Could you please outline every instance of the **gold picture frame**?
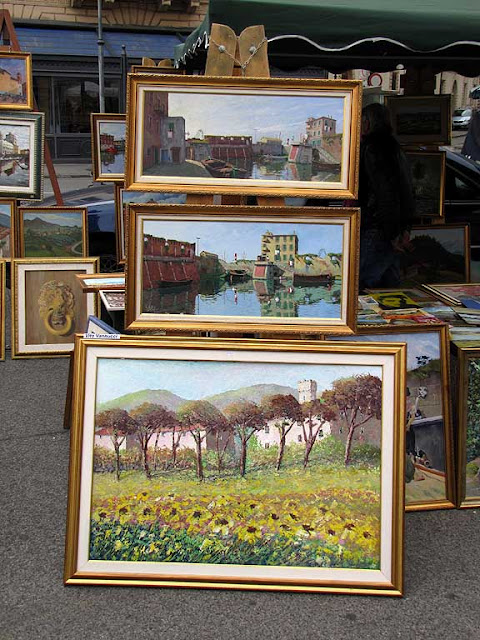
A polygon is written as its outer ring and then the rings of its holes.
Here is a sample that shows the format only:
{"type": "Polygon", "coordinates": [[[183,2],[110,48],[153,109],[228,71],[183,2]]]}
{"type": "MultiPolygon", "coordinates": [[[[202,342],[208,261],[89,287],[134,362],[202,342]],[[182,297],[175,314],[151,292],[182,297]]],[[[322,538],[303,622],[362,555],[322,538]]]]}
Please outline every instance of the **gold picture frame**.
{"type": "Polygon", "coordinates": [[[446,164],[446,151],[404,151],[410,165],[417,218],[428,217],[444,217],[445,182],[446,164]]]}
{"type": "Polygon", "coordinates": [[[119,114],[91,113],[91,120],[92,160],[93,180],[101,182],[122,182],[125,178],[125,164],[126,134],[126,114],[119,114]],[[113,165],[111,169],[107,168],[110,164],[113,165]]]}
{"type": "Polygon", "coordinates": [[[83,292],[93,292],[98,293],[103,290],[119,290],[125,287],[125,274],[119,272],[117,273],[107,273],[85,274],[77,274],[76,277],[81,287],[83,292]]]}
{"type": "Polygon", "coordinates": [[[0,258],[0,361],[5,361],[5,332],[6,310],[5,308],[6,304],[6,261],[0,258]]]}
{"type": "Polygon", "coordinates": [[[61,258],[25,258],[12,260],[12,358],[51,357],[68,356],[73,348],[75,331],[84,329],[89,315],[97,315],[97,296],[92,293],[83,293],[75,275],[77,273],[94,273],[98,272],[99,258],[81,258],[77,259],[61,258]]]}
{"type": "Polygon", "coordinates": [[[30,111],[34,109],[33,83],[32,74],[32,57],[31,53],[8,51],[0,51],[0,109],[11,110],[9,111],[22,110],[30,111]]]}
{"type": "Polygon", "coordinates": [[[15,228],[15,222],[17,203],[16,199],[0,199],[0,259],[3,260],[9,261],[15,256],[15,249],[14,242],[16,237],[15,228]]]}
{"type": "Polygon", "coordinates": [[[166,329],[174,331],[211,331],[316,334],[351,334],[355,329],[357,307],[359,210],[353,208],[261,207],[214,205],[146,205],[129,206],[129,235],[126,271],[126,326],[130,329],[166,329]]]}
{"type": "Polygon", "coordinates": [[[51,257],[62,257],[67,258],[88,257],[88,223],[86,207],[55,206],[51,207],[37,206],[17,207],[15,224],[17,241],[16,258],[51,257]],[[28,231],[29,247],[26,246],[26,235],[28,231]],[[78,253],[79,242],[81,246],[81,252],[78,253]]]}
{"type": "MultiPolygon", "coordinates": [[[[336,343],[334,351],[326,342],[187,338],[144,338],[123,335],[116,341],[76,338],[75,347],[74,393],[64,582],[68,585],[109,585],[253,589],[402,596],[404,489],[405,345],[336,343]],[[103,497],[105,474],[94,472],[94,443],[109,441],[109,407],[131,421],[132,433],[143,409],[123,409],[124,383],[113,390],[107,371],[128,384],[131,397],[146,387],[162,387],[193,398],[175,412],[179,420],[186,420],[198,398],[216,394],[261,382],[262,389],[282,376],[283,387],[276,400],[263,395],[263,407],[287,397],[293,408],[306,403],[286,394],[290,384],[310,381],[324,375],[335,396],[335,381],[342,378],[352,385],[371,383],[379,421],[371,435],[380,451],[378,460],[367,471],[374,484],[359,476],[353,488],[349,468],[362,475],[353,458],[335,471],[312,462],[292,479],[295,470],[281,463],[276,474],[269,473],[273,458],[253,480],[248,453],[244,466],[231,461],[233,478],[223,480],[226,468],[210,483],[211,470],[202,463],[201,446],[197,448],[197,463],[180,473],[175,466],[160,477],[152,466],[150,440],[146,445],[148,463],[143,472],[136,462],[126,489],[120,451],[115,466],[118,481],[110,485],[113,491],[103,497]],[[194,548],[179,542],[173,556],[163,543],[186,531],[186,525],[199,544],[194,548]],[[319,549],[315,560],[298,560],[298,547],[310,558],[317,539],[339,559],[333,562],[319,549]],[[285,552],[267,562],[276,530],[285,552]],[[265,511],[270,514],[260,536],[255,521],[265,511]],[[248,554],[231,555],[246,535],[248,554]],[[126,537],[133,526],[139,546],[134,550],[126,537]],[[203,511],[208,505],[212,527],[203,525],[203,511]],[[343,512],[334,500],[343,486],[349,496],[339,498],[343,512]],[[288,506],[278,491],[279,486],[288,487],[288,506]],[[321,473],[328,473],[328,488],[322,491],[321,473]],[[222,544],[222,558],[207,550],[222,544]],[[296,546],[295,559],[290,554],[289,534],[296,546]],[[191,392],[186,392],[179,380],[189,380],[191,392]],[[264,489],[251,495],[251,482],[264,489]],[[350,550],[357,545],[361,550],[354,560],[350,550]],[[352,509],[369,512],[354,519],[352,509]],[[104,536],[113,518],[118,525],[104,536]],[[171,482],[177,482],[174,495],[168,490],[171,482]],[[242,516],[240,512],[246,500],[249,508],[242,516]],[[243,471],[241,489],[236,477],[243,471]],[[237,489],[232,503],[232,481],[237,489]],[[308,523],[302,511],[310,509],[308,523]],[[120,515],[111,509],[113,500],[120,515]],[[158,524],[150,528],[150,517],[158,524]],[[150,481],[143,477],[150,470],[150,481]]],[[[259,420],[259,437],[271,438],[264,425],[267,415],[259,420]]],[[[204,400],[218,423],[223,412],[204,400]]],[[[198,440],[205,438],[204,428],[199,426],[198,440]]],[[[245,404],[257,406],[251,394],[245,404]]],[[[283,448],[287,461],[291,449],[283,448]]]]}
{"type": "Polygon", "coordinates": [[[478,421],[469,421],[469,414],[478,404],[478,384],[480,353],[480,348],[470,342],[452,342],[452,349],[453,373],[455,398],[454,407],[456,411],[456,436],[457,500],[457,508],[474,508],[480,506],[480,466],[478,462],[479,453],[478,449],[479,433],[478,421]]]}
{"type": "Polygon", "coordinates": [[[451,145],[451,94],[426,96],[385,96],[385,106],[389,109],[393,132],[400,143],[413,146],[432,145],[451,145]]]}
{"type": "Polygon", "coordinates": [[[455,484],[453,434],[453,427],[450,412],[450,360],[448,324],[426,325],[384,326],[364,326],[358,327],[356,336],[347,336],[341,339],[356,342],[405,342],[407,346],[407,363],[406,386],[407,407],[406,428],[410,435],[407,439],[407,454],[410,460],[406,475],[405,504],[406,511],[419,511],[455,508],[455,484]]]}
{"type": "Polygon", "coordinates": [[[361,82],[351,80],[329,80],[307,79],[146,75],[142,74],[128,74],[126,186],[129,190],[174,191],[183,193],[228,194],[285,197],[357,198],[358,189],[358,171],[361,101],[361,82]]]}
{"type": "Polygon", "coordinates": [[[462,304],[461,298],[467,298],[471,296],[476,297],[480,297],[480,283],[474,283],[470,282],[462,283],[451,283],[447,283],[433,284],[433,283],[421,285],[427,292],[448,305],[453,306],[461,306],[462,304]]]}

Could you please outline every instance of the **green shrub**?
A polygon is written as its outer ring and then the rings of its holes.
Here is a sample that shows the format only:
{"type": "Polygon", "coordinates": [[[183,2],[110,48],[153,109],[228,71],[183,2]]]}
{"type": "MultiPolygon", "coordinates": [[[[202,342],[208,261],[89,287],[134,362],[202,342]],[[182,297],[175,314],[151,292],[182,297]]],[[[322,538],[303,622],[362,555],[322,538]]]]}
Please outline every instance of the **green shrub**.
{"type": "Polygon", "coordinates": [[[466,475],[470,477],[475,477],[479,472],[479,467],[476,462],[473,461],[466,464],[466,475]]]}
{"type": "Polygon", "coordinates": [[[363,443],[352,448],[351,455],[351,461],[355,464],[377,466],[380,464],[381,456],[381,452],[380,448],[374,445],[367,443],[363,443]]]}

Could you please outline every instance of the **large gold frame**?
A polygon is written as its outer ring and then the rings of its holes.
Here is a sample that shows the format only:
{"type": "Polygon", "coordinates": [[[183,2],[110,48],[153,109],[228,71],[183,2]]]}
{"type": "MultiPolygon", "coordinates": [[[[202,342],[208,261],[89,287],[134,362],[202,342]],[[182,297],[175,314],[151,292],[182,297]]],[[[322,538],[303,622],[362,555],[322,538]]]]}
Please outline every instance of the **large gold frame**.
{"type": "Polygon", "coordinates": [[[5,324],[6,316],[5,312],[6,296],[6,261],[0,258],[0,361],[5,360],[5,324]]]}
{"type": "Polygon", "coordinates": [[[361,342],[362,336],[367,335],[381,336],[388,335],[393,337],[397,334],[416,333],[437,333],[439,337],[441,370],[440,369],[442,388],[442,406],[443,428],[446,472],[445,473],[445,499],[437,500],[427,500],[405,503],[405,511],[421,511],[439,509],[449,509],[455,507],[455,483],[453,437],[453,428],[450,409],[450,358],[448,325],[444,324],[417,325],[385,325],[358,326],[356,336],[351,338],[352,342],[361,342]]]}
{"type": "MultiPolygon", "coordinates": [[[[101,121],[116,122],[126,122],[126,114],[91,113],[90,116],[91,126],[92,164],[93,180],[101,182],[123,182],[125,177],[125,173],[119,174],[105,174],[101,172],[101,160],[100,156],[101,152],[100,148],[99,129],[99,125],[101,121]]],[[[127,143],[125,140],[125,155],[127,143]]]]}
{"type": "MultiPolygon", "coordinates": [[[[30,351],[27,349],[21,350],[19,344],[19,327],[21,316],[25,322],[26,306],[21,307],[19,303],[19,295],[18,268],[22,265],[37,265],[40,271],[41,265],[65,265],[80,264],[91,267],[94,274],[98,271],[99,263],[99,257],[96,258],[25,258],[12,260],[11,265],[12,295],[12,359],[48,357],[64,357],[69,356],[73,347],[73,339],[71,344],[71,348],[62,350],[51,349],[30,351]]],[[[98,314],[98,300],[96,294],[81,294],[93,296],[93,307],[94,315],[98,314]]],[[[87,308],[87,318],[89,314],[87,308]]]]}
{"type": "Polygon", "coordinates": [[[0,104],[0,109],[12,111],[17,110],[30,111],[34,109],[33,81],[32,70],[32,53],[9,51],[0,51],[0,58],[9,58],[25,60],[26,102],[25,104],[10,103],[4,103],[0,104]]]}
{"type": "Polygon", "coordinates": [[[173,331],[201,331],[295,333],[303,335],[325,333],[341,335],[354,333],[356,326],[358,275],[359,210],[354,208],[280,207],[262,207],[215,205],[136,205],[129,205],[126,277],[126,311],[125,320],[127,329],[167,329],[173,331]],[[202,219],[209,221],[231,219],[241,224],[249,220],[275,222],[285,222],[314,224],[316,220],[331,224],[347,225],[344,231],[344,253],[346,257],[346,272],[342,274],[342,286],[346,287],[345,299],[341,300],[341,313],[344,318],[329,322],[327,318],[309,319],[284,319],[280,317],[265,318],[252,316],[199,316],[183,314],[150,314],[137,313],[137,307],[141,307],[142,283],[138,273],[143,261],[143,241],[140,248],[139,232],[147,216],[151,219],[198,221],[202,219]]]}
{"type": "MultiPolygon", "coordinates": [[[[29,207],[18,207],[15,216],[15,235],[16,239],[15,258],[25,258],[24,227],[24,215],[37,213],[44,214],[65,212],[66,213],[77,213],[81,215],[82,219],[82,243],[83,251],[81,257],[88,257],[88,226],[87,211],[86,207],[72,207],[68,206],[64,207],[58,206],[49,207],[39,206],[33,206],[29,207]]],[[[66,259],[75,256],[65,256],[66,259]]]]}
{"type": "Polygon", "coordinates": [[[150,190],[208,194],[229,194],[286,197],[356,198],[358,193],[358,168],[361,118],[361,82],[354,80],[328,80],[310,79],[229,77],[165,75],[166,76],[142,74],[128,74],[127,87],[127,143],[125,185],[128,189],[146,191],[150,190]],[[175,89],[224,91],[233,95],[242,90],[275,92],[280,91],[300,95],[306,91],[322,93],[329,97],[349,98],[351,104],[348,112],[344,104],[344,117],[348,122],[348,127],[344,134],[342,145],[348,144],[348,157],[347,166],[342,168],[345,178],[345,185],[334,186],[326,181],[323,188],[310,181],[291,181],[295,183],[289,186],[287,181],[273,181],[254,179],[215,178],[211,177],[197,178],[195,184],[176,176],[170,179],[159,176],[138,176],[140,169],[136,155],[143,147],[143,114],[139,111],[142,107],[138,95],[145,88],[157,89],[163,87],[166,91],[175,89]]]}
{"type": "Polygon", "coordinates": [[[463,346],[460,342],[452,343],[452,348],[458,360],[457,365],[454,369],[457,396],[456,400],[457,404],[457,422],[456,437],[457,497],[457,508],[471,508],[480,507],[480,488],[478,497],[466,497],[466,445],[468,409],[467,410],[468,388],[468,364],[471,359],[480,358],[480,347],[476,346],[463,346]]]}
{"type": "Polygon", "coordinates": [[[116,341],[85,339],[78,334],[75,339],[73,418],[71,434],[69,483],[64,581],[66,585],[106,585],[221,588],[225,589],[272,590],[342,593],[373,595],[402,596],[403,590],[404,481],[405,447],[404,429],[405,408],[406,345],[402,344],[371,343],[366,345],[339,342],[334,345],[316,341],[291,341],[197,338],[157,338],[122,336],[116,341]],[[133,358],[141,358],[138,348],[145,348],[150,355],[157,349],[190,349],[194,361],[196,351],[212,351],[211,357],[206,359],[222,362],[234,360],[235,353],[248,351],[259,356],[260,363],[262,353],[277,354],[291,354],[362,354],[379,357],[378,365],[384,366],[382,358],[391,362],[394,373],[392,406],[382,408],[382,412],[388,411],[393,421],[391,470],[388,476],[392,478],[391,501],[386,508],[391,535],[388,539],[390,579],[379,571],[379,581],[361,581],[366,570],[358,569],[358,579],[349,583],[341,579],[342,568],[338,579],[326,582],[296,579],[292,577],[278,579],[238,577],[233,581],[228,576],[198,575],[185,574],[180,578],[161,571],[152,574],[109,572],[106,568],[96,571],[78,568],[80,519],[81,483],[85,472],[82,462],[85,421],[84,411],[87,396],[92,399],[91,390],[86,388],[87,369],[96,376],[97,367],[93,351],[102,348],[102,356],[111,357],[108,353],[109,348],[119,348],[123,350],[121,358],[128,357],[128,349],[136,350],[133,358]],[[93,358],[86,363],[90,353],[93,358]]]}

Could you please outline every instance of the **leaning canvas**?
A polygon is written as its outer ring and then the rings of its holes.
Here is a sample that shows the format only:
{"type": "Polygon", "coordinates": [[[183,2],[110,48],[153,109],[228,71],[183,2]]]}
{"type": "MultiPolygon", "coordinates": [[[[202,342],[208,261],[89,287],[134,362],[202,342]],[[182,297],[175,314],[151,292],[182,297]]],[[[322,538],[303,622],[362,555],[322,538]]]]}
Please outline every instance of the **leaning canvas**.
{"type": "Polygon", "coordinates": [[[65,574],[65,584],[100,584],[321,591],[401,596],[403,508],[405,346],[401,345],[360,345],[307,342],[122,337],[115,341],[77,338],[75,349],[74,399],[65,574]]]}

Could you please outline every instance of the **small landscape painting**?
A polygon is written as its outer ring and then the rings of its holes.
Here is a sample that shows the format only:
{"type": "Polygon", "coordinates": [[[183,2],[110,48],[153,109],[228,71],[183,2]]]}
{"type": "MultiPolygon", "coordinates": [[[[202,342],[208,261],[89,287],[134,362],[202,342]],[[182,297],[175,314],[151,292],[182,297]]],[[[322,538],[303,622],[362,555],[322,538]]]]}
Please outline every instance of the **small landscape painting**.
{"type": "Polygon", "coordinates": [[[477,500],[480,505],[480,358],[471,358],[468,362],[468,386],[467,409],[466,445],[465,471],[466,475],[465,498],[472,500],[477,500]]]}
{"type": "Polygon", "coordinates": [[[31,54],[25,53],[0,52],[0,108],[13,109],[32,109],[32,100],[31,54]]]}
{"type": "Polygon", "coordinates": [[[379,570],[380,564],[381,518],[381,464],[382,366],[355,365],[161,360],[101,358],[97,360],[95,426],[88,559],[113,562],[160,563],[202,563],[210,565],[246,565],[379,570]]]}
{"type": "Polygon", "coordinates": [[[241,221],[171,220],[146,219],[143,224],[142,306],[141,312],[147,314],[184,314],[210,316],[313,318],[341,319],[344,254],[344,228],[342,224],[310,224],[297,220],[290,223],[241,221]]]}
{"type": "Polygon", "coordinates": [[[0,200],[0,259],[11,259],[13,252],[12,220],[14,219],[15,201],[11,200],[0,200]]]}
{"type": "Polygon", "coordinates": [[[86,226],[86,209],[36,208],[19,208],[19,221],[20,257],[85,257],[87,253],[86,241],[87,237],[86,226]]]}
{"type": "Polygon", "coordinates": [[[406,156],[410,166],[415,201],[416,217],[419,218],[423,216],[443,216],[444,185],[445,167],[445,152],[406,152],[406,156]]]}
{"type": "Polygon", "coordinates": [[[30,172],[31,126],[28,124],[21,124],[15,123],[9,120],[0,118],[0,188],[7,189],[14,191],[18,188],[26,190],[30,186],[31,178],[30,172]]]}

